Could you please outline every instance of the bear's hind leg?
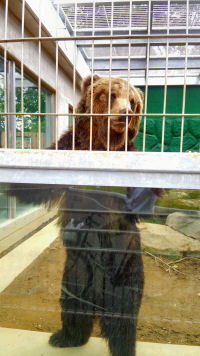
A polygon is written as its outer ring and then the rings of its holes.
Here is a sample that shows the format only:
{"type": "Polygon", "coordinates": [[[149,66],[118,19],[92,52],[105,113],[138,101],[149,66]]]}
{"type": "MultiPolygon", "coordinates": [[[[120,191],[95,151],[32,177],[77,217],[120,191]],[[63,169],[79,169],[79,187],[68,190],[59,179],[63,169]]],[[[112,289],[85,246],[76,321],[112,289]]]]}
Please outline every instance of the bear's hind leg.
{"type": "Polygon", "coordinates": [[[62,316],[63,324],[62,329],[51,335],[49,342],[52,346],[59,347],[74,347],[84,345],[88,340],[90,336],[93,326],[93,318],[89,316],[84,316],[76,314],[70,315],[65,314],[64,317],[62,316]]]}
{"type": "Polygon", "coordinates": [[[109,349],[112,356],[136,356],[135,350],[136,334],[136,323],[132,320],[120,320],[119,318],[107,319],[107,318],[101,320],[102,337],[108,340],[109,349]]]}

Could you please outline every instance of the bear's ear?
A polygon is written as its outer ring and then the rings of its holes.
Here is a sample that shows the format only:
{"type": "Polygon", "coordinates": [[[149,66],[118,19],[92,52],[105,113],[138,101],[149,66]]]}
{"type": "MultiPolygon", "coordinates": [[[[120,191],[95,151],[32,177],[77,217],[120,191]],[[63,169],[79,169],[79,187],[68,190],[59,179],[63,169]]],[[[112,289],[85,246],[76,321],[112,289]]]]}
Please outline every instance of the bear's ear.
{"type": "MultiPolygon", "coordinates": [[[[85,94],[86,91],[89,86],[91,85],[92,77],[90,74],[89,76],[84,79],[82,83],[82,89],[81,87],[82,94],[85,94]]],[[[100,75],[99,77],[96,73],[94,76],[93,74],[93,83],[100,79],[100,75]]]]}
{"type": "Polygon", "coordinates": [[[144,97],[144,95],[141,89],[137,88],[136,89],[140,96],[143,103],[144,97]]]}
{"type": "Polygon", "coordinates": [[[137,92],[138,96],[138,99],[140,100],[137,100],[136,113],[142,114],[143,104],[144,99],[144,95],[141,89],[137,88],[135,88],[137,92]]]}

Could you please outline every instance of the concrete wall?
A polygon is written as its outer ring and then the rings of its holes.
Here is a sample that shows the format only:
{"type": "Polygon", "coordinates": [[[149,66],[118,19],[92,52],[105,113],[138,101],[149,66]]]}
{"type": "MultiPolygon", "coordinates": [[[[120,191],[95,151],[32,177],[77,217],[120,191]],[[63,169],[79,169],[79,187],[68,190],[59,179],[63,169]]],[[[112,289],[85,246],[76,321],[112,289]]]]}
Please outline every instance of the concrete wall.
{"type": "MultiPolygon", "coordinates": [[[[38,16],[40,15],[42,22],[42,36],[69,36],[69,33],[65,30],[62,22],[49,0],[28,0],[26,3],[24,36],[29,37],[38,36],[38,16]]],[[[72,82],[73,66],[73,43],[59,42],[59,59],[58,82],[58,112],[63,113],[68,113],[69,104],[73,105],[73,86],[72,82]]],[[[54,91],[56,90],[56,47],[53,41],[42,42],[41,61],[41,77],[42,83],[54,91]]],[[[39,72],[39,47],[38,42],[24,42],[23,60],[24,64],[24,72],[30,74],[37,79],[39,72]]],[[[9,7],[7,33],[7,38],[20,38],[22,33],[21,24],[21,2],[18,0],[9,0],[9,7]]],[[[80,97],[80,78],[89,74],[90,72],[88,67],[80,53],[77,57],[77,79],[76,104],[80,97]]],[[[12,58],[20,65],[22,57],[22,43],[11,43],[6,44],[8,58],[12,58]]],[[[5,39],[5,5],[0,2],[0,38],[5,39]]],[[[62,131],[66,128],[68,121],[68,116],[58,118],[59,125],[58,134],[60,135],[62,131]]],[[[3,45],[0,43],[0,47],[3,51],[3,45]]]]}

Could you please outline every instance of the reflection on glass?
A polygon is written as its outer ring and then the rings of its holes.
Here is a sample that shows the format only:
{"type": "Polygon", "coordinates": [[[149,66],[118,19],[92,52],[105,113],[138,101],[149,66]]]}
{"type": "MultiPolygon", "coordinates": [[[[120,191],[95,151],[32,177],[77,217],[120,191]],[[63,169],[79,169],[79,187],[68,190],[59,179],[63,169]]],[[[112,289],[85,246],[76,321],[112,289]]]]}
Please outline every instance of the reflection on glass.
{"type": "MultiPolygon", "coordinates": [[[[49,343],[58,346],[77,346],[86,343],[90,336],[100,336],[109,340],[108,344],[113,355],[133,354],[135,338],[139,340],[163,343],[198,345],[197,336],[199,332],[199,310],[200,306],[199,291],[200,242],[199,224],[200,190],[155,189],[108,187],[59,187],[52,186],[17,185],[9,187],[9,196],[17,196],[23,204],[31,203],[44,211],[35,219],[31,211],[27,228],[27,218],[20,226],[22,232],[17,241],[18,226],[12,230],[12,234],[4,238],[4,246],[0,238],[0,253],[6,255],[9,250],[15,248],[19,250],[25,245],[34,253],[32,242],[36,238],[39,246],[46,242],[38,257],[31,260],[28,268],[23,271],[1,291],[0,300],[4,307],[0,312],[0,326],[53,332],[49,343]],[[61,306],[61,323],[60,320],[59,297],[61,306]],[[44,202],[49,210],[44,209],[44,202]]],[[[7,187],[3,186],[1,193],[5,194],[7,187]]],[[[9,266],[8,279],[13,267],[9,266]]]]}
{"type": "MultiPolygon", "coordinates": [[[[4,64],[3,57],[2,59],[0,55],[0,113],[3,112],[4,112],[4,77],[4,64]]],[[[5,123],[4,116],[0,114],[0,148],[3,147],[4,143],[4,135],[5,123]]]]}
{"type": "MultiPolygon", "coordinates": [[[[38,148],[39,117],[37,114],[39,109],[38,104],[38,83],[29,77],[25,76],[23,80],[23,88],[24,86],[23,94],[24,112],[27,113],[24,117],[24,145],[26,149],[34,148],[38,148]],[[35,115],[27,115],[29,113],[35,113],[35,115]]],[[[46,142],[50,141],[46,136],[51,136],[51,129],[47,121],[50,120],[50,117],[41,116],[41,148],[46,148],[46,142]],[[48,132],[46,131],[48,126],[48,132]]],[[[16,112],[21,112],[22,108],[21,87],[21,74],[17,69],[15,75],[16,97],[16,112]]],[[[51,93],[46,89],[42,87],[41,94],[41,112],[43,113],[52,111],[51,104],[51,93]]],[[[17,118],[17,149],[22,147],[21,143],[22,121],[22,117],[19,115],[17,118]]]]}

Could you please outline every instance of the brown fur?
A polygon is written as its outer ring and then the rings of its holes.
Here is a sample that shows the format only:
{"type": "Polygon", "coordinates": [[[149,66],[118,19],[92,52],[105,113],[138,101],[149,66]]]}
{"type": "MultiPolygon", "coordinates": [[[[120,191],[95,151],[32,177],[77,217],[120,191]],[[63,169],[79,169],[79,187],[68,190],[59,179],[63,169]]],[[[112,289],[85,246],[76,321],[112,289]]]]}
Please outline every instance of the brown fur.
{"type": "MultiPolygon", "coordinates": [[[[143,94],[141,90],[131,85],[126,81],[120,78],[110,78],[111,105],[110,114],[118,114],[118,117],[110,116],[110,150],[125,150],[126,113],[131,114],[128,119],[128,150],[133,150],[132,140],[136,137],[139,127],[143,104],[143,94]]],[[[109,77],[100,77],[97,75],[93,75],[93,114],[104,114],[108,114],[109,98],[109,77]]],[[[92,122],[92,150],[107,150],[108,116],[94,116],[92,122]]],[[[89,150],[90,134],[90,115],[83,117],[77,115],[75,119],[75,150],[89,150]]],[[[83,81],[82,88],[82,96],[78,104],[76,111],[77,114],[91,113],[91,76],[89,76],[83,81]]],[[[72,149],[72,127],[70,127],[61,137],[58,142],[58,149],[67,150],[72,149]]],[[[55,143],[49,148],[55,149],[55,143]]]]}

